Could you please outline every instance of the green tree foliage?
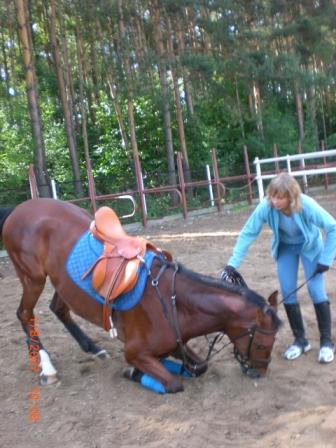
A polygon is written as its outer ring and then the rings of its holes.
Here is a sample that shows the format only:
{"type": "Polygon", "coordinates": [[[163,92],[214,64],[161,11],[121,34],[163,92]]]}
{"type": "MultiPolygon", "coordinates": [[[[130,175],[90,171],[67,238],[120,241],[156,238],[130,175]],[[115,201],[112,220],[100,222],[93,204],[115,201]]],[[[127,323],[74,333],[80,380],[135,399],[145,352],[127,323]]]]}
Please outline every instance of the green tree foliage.
{"type": "MultiPolygon", "coordinates": [[[[143,169],[152,186],[167,183],[168,166],[162,88],[159,76],[164,70],[168,84],[168,96],[164,98],[169,107],[174,152],[179,151],[181,134],[176,117],[172,73],[177,75],[187,152],[193,178],[210,159],[209,150],[216,147],[223,176],[243,173],[243,146],[247,145],[251,160],[255,157],[271,156],[273,145],[277,144],[280,154],[295,153],[300,142],[306,151],[315,150],[318,140],[325,140],[328,148],[336,143],[335,59],[336,35],[335,27],[336,11],[334,1],[282,0],[204,0],[200,1],[142,0],[127,1],[107,0],[62,0],[57,2],[56,33],[66,98],[69,105],[81,176],[85,191],[86,166],[85,143],[87,138],[98,193],[104,193],[137,188],[134,173],[134,142],[131,137],[135,138],[143,169]],[[158,45],[153,13],[158,7],[162,46],[158,45]],[[298,99],[302,101],[303,121],[299,122],[298,99]],[[130,118],[130,110],[134,116],[134,124],[130,118]],[[155,181],[154,172],[161,174],[155,181]]],[[[18,40],[15,12],[12,2],[0,1],[0,192],[27,185],[27,168],[34,160],[34,145],[28,111],[21,47],[18,40]]],[[[50,36],[50,16],[51,0],[37,0],[29,3],[29,19],[34,51],[46,160],[49,177],[63,184],[73,182],[74,176],[64,124],[65,120],[50,36]]],[[[75,194],[71,187],[67,194],[75,194]]]]}

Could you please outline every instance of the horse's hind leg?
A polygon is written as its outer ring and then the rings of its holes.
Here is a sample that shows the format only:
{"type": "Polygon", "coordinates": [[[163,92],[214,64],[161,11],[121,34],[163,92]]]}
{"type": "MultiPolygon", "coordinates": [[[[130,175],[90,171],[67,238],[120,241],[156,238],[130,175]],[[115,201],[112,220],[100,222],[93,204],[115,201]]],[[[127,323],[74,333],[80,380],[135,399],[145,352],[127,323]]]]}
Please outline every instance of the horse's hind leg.
{"type": "Polygon", "coordinates": [[[44,288],[46,278],[45,277],[39,281],[30,279],[25,275],[20,276],[23,287],[23,295],[17,312],[17,316],[20,321],[24,331],[26,334],[26,341],[28,346],[29,356],[29,362],[31,370],[36,372],[40,372],[40,383],[43,385],[51,384],[57,381],[57,374],[56,370],[52,364],[48,353],[43,346],[39,336],[39,331],[36,318],[35,318],[33,310],[44,288]]]}
{"type": "Polygon", "coordinates": [[[71,317],[69,308],[60,297],[56,291],[50,304],[50,308],[58,318],[64,325],[69,332],[74,338],[80,346],[84,352],[91,353],[95,357],[102,359],[108,358],[109,356],[105,349],[103,349],[94,343],[81,329],[73,320],[71,317]]]}

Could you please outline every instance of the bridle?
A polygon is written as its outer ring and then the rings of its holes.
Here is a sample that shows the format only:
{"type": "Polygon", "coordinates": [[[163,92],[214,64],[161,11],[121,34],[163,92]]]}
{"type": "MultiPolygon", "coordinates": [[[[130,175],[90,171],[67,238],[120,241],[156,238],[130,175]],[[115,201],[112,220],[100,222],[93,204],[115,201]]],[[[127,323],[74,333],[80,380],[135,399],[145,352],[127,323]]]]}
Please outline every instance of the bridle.
{"type": "MultiPolygon", "coordinates": [[[[148,271],[151,278],[151,283],[156,292],[162,307],[165,318],[170,322],[176,338],[176,341],[181,353],[183,365],[183,370],[187,371],[190,376],[197,376],[197,371],[198,365],[188,362],[187,353],[185,345],[182,340],[178,318],[176,304],[176,276],[179,270],[179,265],[175,262],[171,263],[158,256],[155,256],[162,262],[160,269],[155,277],[152,276],[151,270],[148,271]],[[159,280],[168,267],[173,267],[173,273],[171,283],[171,294],[170,298],[172,306],[172,322],[169,318],[168,310],[159,287],[159,280]]],[[[255,364],[267,367],[271,361],[271,355],[266,359],[251,359],[253,346],[255,343],[255,337],[257,333],[274,336],[278,329],[270,330],[261,328],[256,325],[251,326],[244,333],[231,338],[229,343],[222,347],[223,348],[232,343],[234,344],[234,355],[241,367],[242,372],[251,377],[256,378],[260,375],[256,368],[255,364]],[[245,355],[241,354],[234,342],[246,336],[250,337],[245,355]]],[[[207,362],[211,357],[212,352],[216,343],[225,333],[222,332],[217,334],[211,343],[208,340],[209,348],[208,353],[204,362],[207,362]]],[[[255,350],[260,351],[257,346],[255,350]]],[[[219,350],[214,354],[218,354],[219,350]]],[[[268,307],[266,307],[265,313],[268,307]]]]}

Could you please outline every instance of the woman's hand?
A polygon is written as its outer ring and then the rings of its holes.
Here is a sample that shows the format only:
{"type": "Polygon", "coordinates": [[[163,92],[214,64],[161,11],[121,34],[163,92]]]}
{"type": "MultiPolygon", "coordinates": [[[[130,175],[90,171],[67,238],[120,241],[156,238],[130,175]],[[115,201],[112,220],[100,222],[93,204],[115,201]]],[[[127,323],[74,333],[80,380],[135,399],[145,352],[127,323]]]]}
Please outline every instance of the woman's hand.
{"type": "Polygon", "coordinates": [[[226,265],[222,272],[220,274],[220,278],[226,282],[236,285],[247,287],[247,285],[240,273],[233,267],[229,265],[226,265]]]}
{"type": "Polygon", "coordinates": [[[315,270],[314,275],[314,276],[318,274],[321,274],[329,270],[329,266],[322,264],[318,263],[315,270]]]}

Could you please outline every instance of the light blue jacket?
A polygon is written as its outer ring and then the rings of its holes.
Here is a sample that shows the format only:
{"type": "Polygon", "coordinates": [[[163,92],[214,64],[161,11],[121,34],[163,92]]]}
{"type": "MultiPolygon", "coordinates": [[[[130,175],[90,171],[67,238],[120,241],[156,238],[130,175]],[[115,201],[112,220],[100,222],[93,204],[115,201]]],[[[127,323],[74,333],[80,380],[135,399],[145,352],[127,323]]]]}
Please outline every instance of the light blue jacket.
{"type": "MultiPolygon", "coordinates": [[[[296,223],[301,230],[304,237],[302,252],[310,261],[319,255],[318,262],[324,265],[330,266],[335,258],[336,252],[336,220],[312,198],[304,194],[301,194],[301,211],[293,214],[296,223]],[[325,238],[323,241],[320,229],[324,232],[325,238]]],[[[255,209],[241,231],[228,264],[233,267],[238,268],[244,259],[251,244],[256,240],[262,229],[263,225],[267,223],[273,233],[271,248],[273,258],[277,259],[279,243],[279,211],[270,206],[268,199],[266,197],[255,209]]]]}

